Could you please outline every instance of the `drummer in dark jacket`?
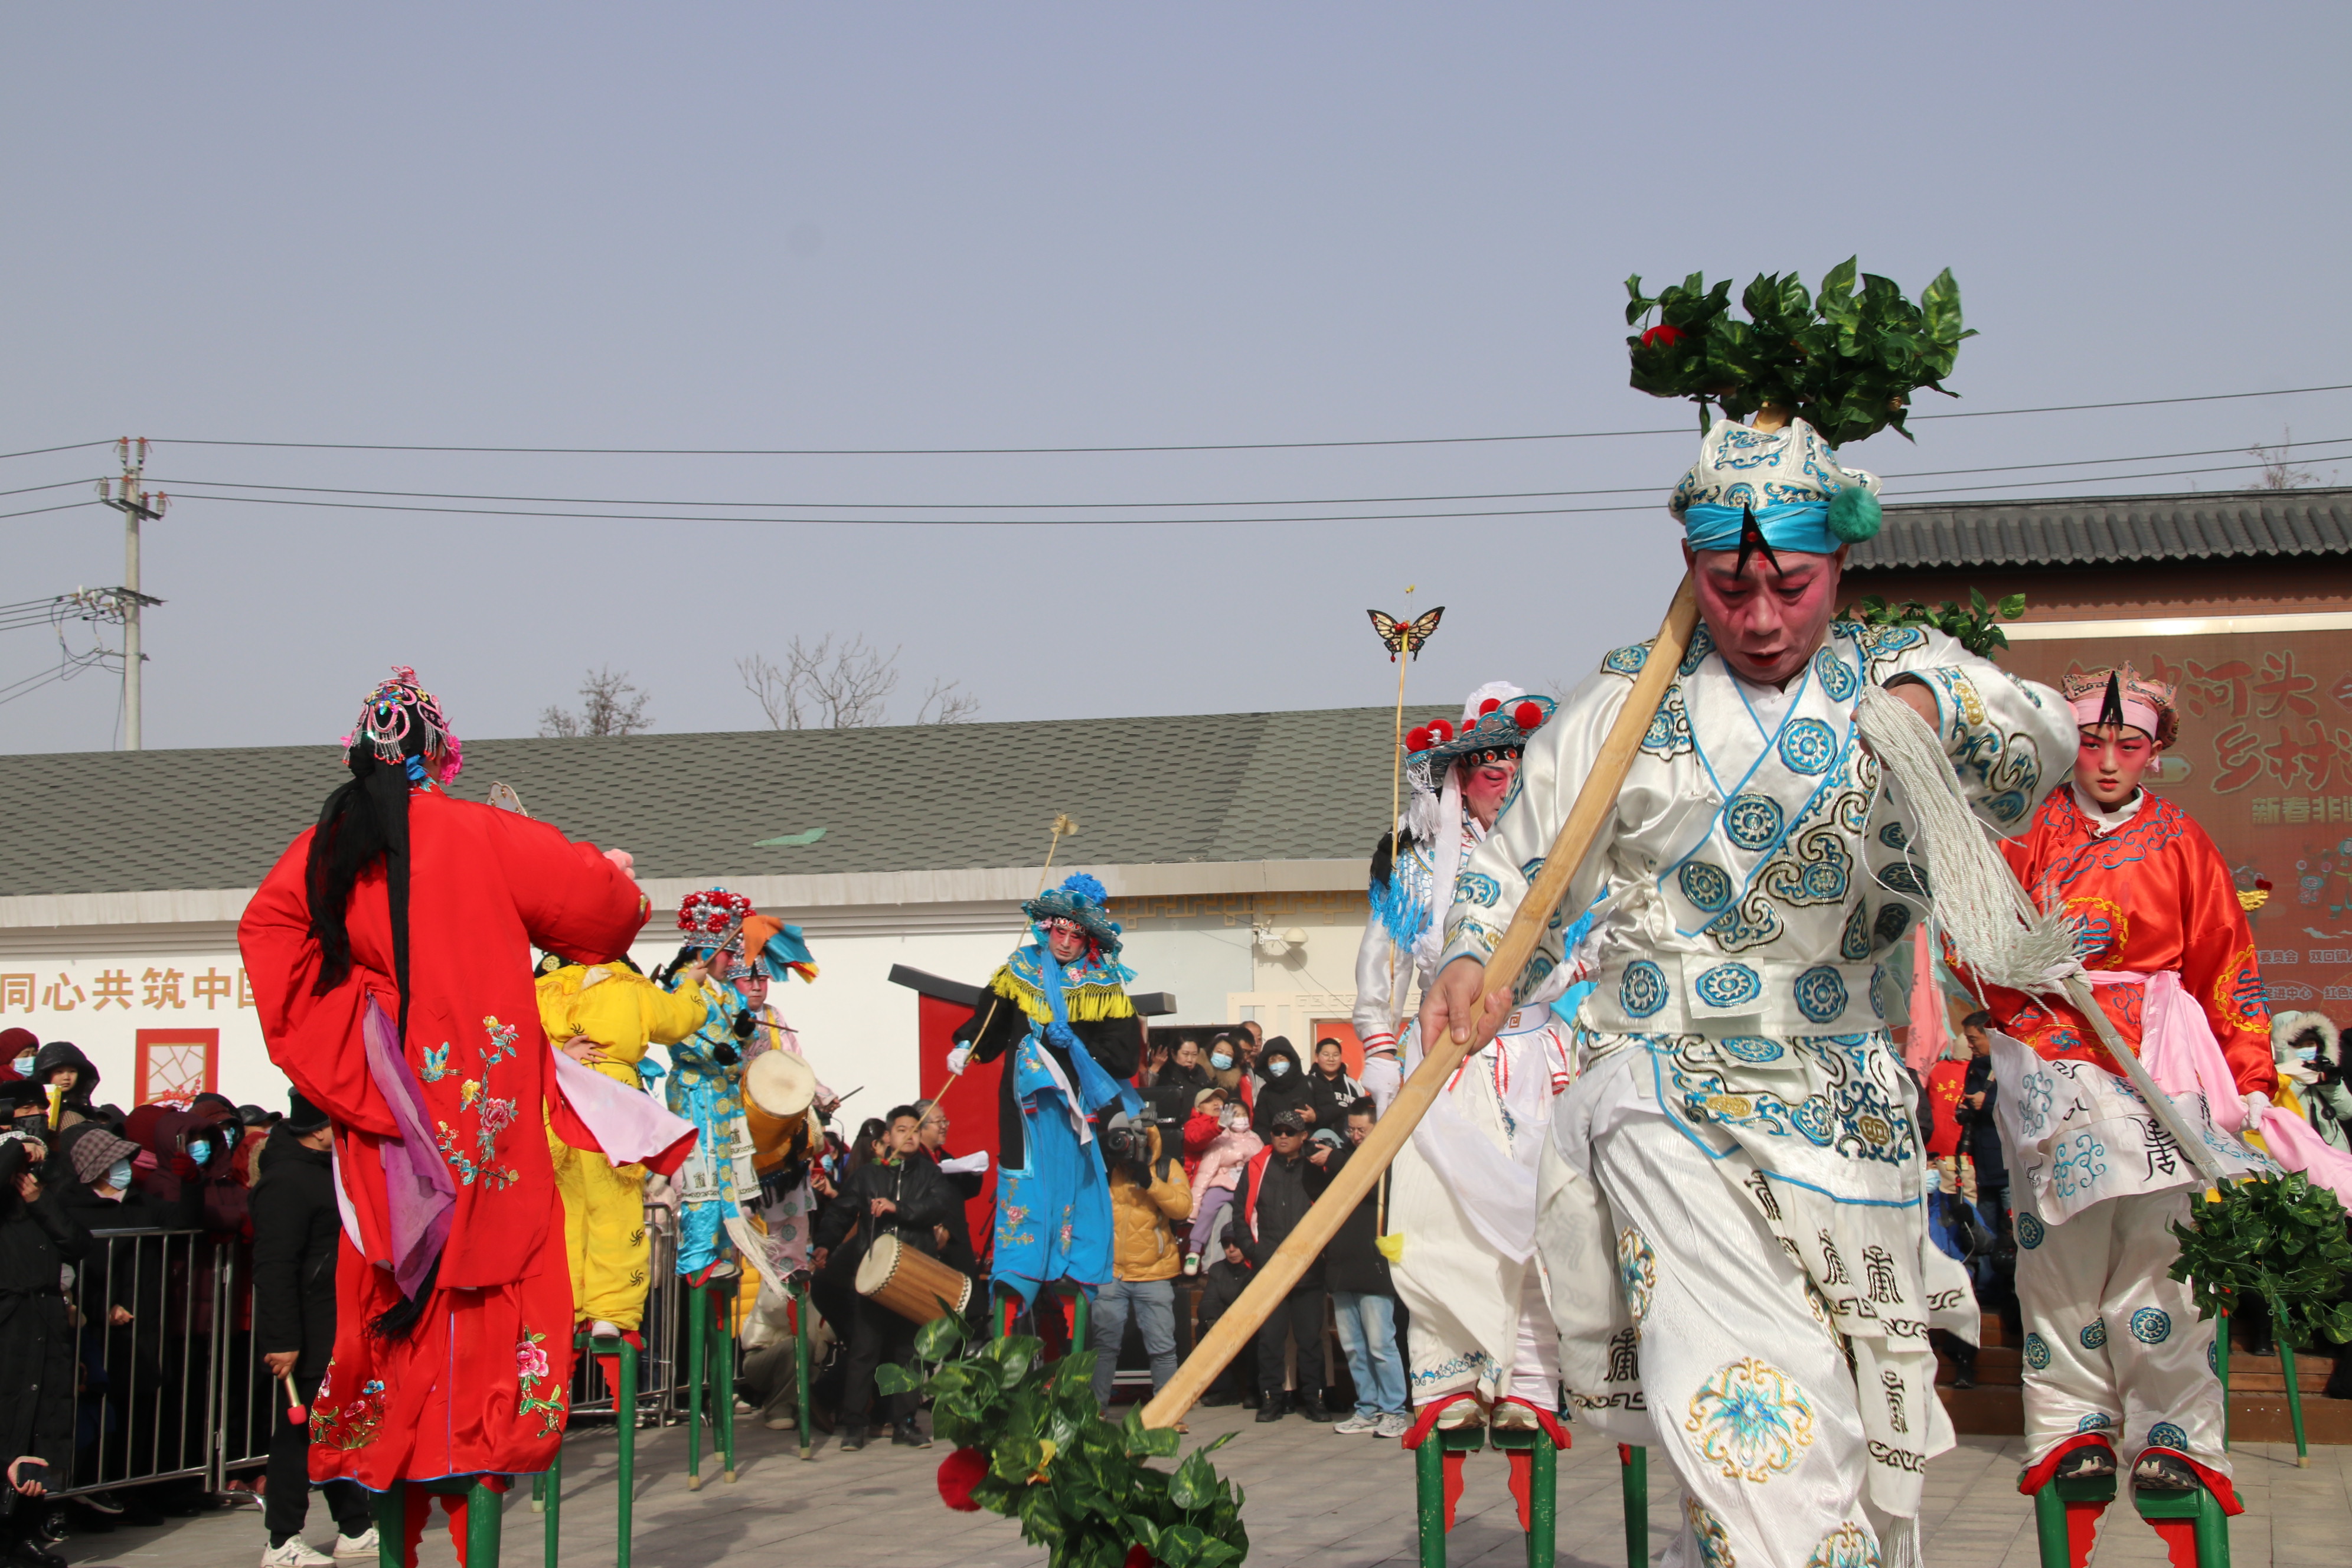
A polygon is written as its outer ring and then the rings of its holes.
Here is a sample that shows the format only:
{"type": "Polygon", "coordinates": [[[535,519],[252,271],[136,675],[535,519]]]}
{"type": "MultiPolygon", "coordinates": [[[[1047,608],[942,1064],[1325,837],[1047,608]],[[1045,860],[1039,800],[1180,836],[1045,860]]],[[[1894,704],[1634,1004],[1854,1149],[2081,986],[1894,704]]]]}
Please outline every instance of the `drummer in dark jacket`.
{"type": "Polygon", "coordinates": [[[62,1568],[65,1559],[45,1550],[32,1529],[43,1511],[36,1500],[47,1489],[70,1485],[74,1417],[73,1333],[60,1286],[61,1266],[82,1261],[92,1238],[64,1207],[58,1192],[45,1192],[38,1175],[46,1152],[38,1139],[0,1132],[0,1463],[13,1496],[0,1513],[0,1561],[39,1568],[62,1568]]]}
{"type": "MultiPolygon", "coordinates": [[[[274,1386],[265,1518],[269,1547],[264,1563],[299,1565],[325,1560],[301,1542],[309,1496],[309,1427],[288,1420],[284,1380],[289,1376],[304,1407],[315,1397],[334,1342],[340,1218],[332,1184],[329,1118],[297,1091],[290,1092],[289,1114],[269,1132],[264,1173],[251,1191],[255,1340],[274,1386]]],[[[371,1554],[377,1546],[366,1492],[352,1480],[334,1480],[321,1486],[340,1534],[333,1552],[343,1558],[371,1554]]]]}
{"type": "MultiPolygon", "coordinates": [[[[894,1237],[898,1247],[936,1258],[939,1247],[934,1229],[955,1215],[960,1200],[934,1162],[919,1152],[920,1112],[908,1104],[890,1110],[878,1157],[863,1163],[842,1182],[840,1200],[827,1206],[820,1216],[812,1264],[822,1274],[860,1264],[879,1237],[894,1237]]],[[[875,1370],[885,1362],[896,1364],[913,1359],[917,1324],[861,1294],[854,1308],[840,1412],[845,1452],[866,1447],[876,1394],[875,1370]]],[[[911,1394],[887,1395],[882,1405],[894,1446],[929,1447],[929,1439],[919,1431],[911,1394]]]]}

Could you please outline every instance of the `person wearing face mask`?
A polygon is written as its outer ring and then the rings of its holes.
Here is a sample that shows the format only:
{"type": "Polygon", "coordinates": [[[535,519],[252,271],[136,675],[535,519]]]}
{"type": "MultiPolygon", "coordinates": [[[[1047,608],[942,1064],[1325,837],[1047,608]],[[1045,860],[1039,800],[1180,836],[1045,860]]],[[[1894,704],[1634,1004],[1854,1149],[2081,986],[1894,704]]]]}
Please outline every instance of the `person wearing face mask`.
{"type": "Polygon", "coordinates": [[[1196,1275],[1219,1218],[1230,1204],[1243,1168],[1265,1145],[1252,1127],[1248,1110],[1234,1102],[1226,1090],[1212,1087],[1199,1091],[1193,1114],[1185,1126],[1184,1144],[1192,1203],[1188,1245],[1182,1270],[1187,1277],[1196,1275]]]}
{"type": "MultiPolygon", "coordinates": [[[[2073,720],[2053,690],[2015,679],[1935,629],[1868,625],[1836,614],[1847,546],[1877,531],[1876,479],[1845,467],[1812,423],[1759,383],[1733,392],[1755,420],[1717,419],[1670,499],[1699,622],[1642,728],[1619,786],[1522,976],[1487,969],[1628,703],[1654,645],[1612,650],[1526,746],[1511,801],[1452,889],[1441,968],[1422,1003],[1421,1036],[1478,1045],[1519,1001],[1507,988],[1569,963],[1566,918],[1591,912],[1591,992],[1578,1006],[1579,1076],[1551,1113],[1551,1135],[1533,1167],[1497,1160],[1496,1178],[1539,1193],[1533,1230],[1499,1234],[1511,1253],[1538,1252],[1559,1333],[1559,1371],[1580,1424],[1670,1462],[1685,1494],[1685,1557],[1757,1563],[1916,1561],[1927,1463],[1955,1440],[1935,1390],[1930,1327],[1976,1339],[1978,1316],[1960,1267],[1927,1239],[1916,1091],[1887,1037],[1877,964],[1910,931],[1928,897],[1906,823],[1856,734],[1853,710],[1869,686],[1912,708],[1936,734],[1971,810],[1994,833],[2021,832],[2074,755],[2073,720]]],[[[1423,1303],[1409,1289],[1422,1243],[1399,1175],[1400,1285],[1418,1325],[1423,1303]]]]}
{"type": "MultiPolygon", "coordinates": [[[[2023,1375],[2029,1492],[2054,1478],[2109,1476],[2127,1465],[2137,1492],[2181,1493],[2204,1486],[2234,1515],[2221,1385],[2210,1354],[2216,1334],[2168,1269],[2179,1251],[2172,1226],[2189,1219],[2190,1196],[2206,1180],[2175,1153],[2084,1016],[2064,1000],[1987,986],[1993,1100],[2010,1167],[2018,1251],[2015,1285],[2026,1331],[2023,1375]],[[2088,1164],[2074,1157],[2084,1140],[2155,1153],[2088,1164]]],[[[2279,1121],[2307,1137],[2308,1124],[2269,1103],[2279,1086],[2265,995],[2252,931],[2227,865],[2207,834],[2174,803],[2143,787],[2150,767],[2179,734],[2173,689],[2126,666],[2069,674],[2063,689],[2079,736],[2072,784],[2044,801],[2027,834],[2000,847],[2039,909],[2069,916],[2097,1004],[2190,1121],[2228,1132],[2262,1131],[2273,1159],[2299,1169],[2294,1138],[2273,1135],[2279,1121]]],[[[2229,1171],[2259,1169],[2251,1153],[2213,1135],[2229,1171]]]]}
{"type": "Polygon", "coordinates": [[[75,1331],[60,1285],[63,1268],[82,1264],[93,1242],[87,1229],[65,1210],[58,1192],[44,1184],[39,1173],[47,1152],[38,1141],[0,1132],[0,1463],[13,1496],[0,1510],[0,1562],[33,1568],[62,1568],[65,1559],[43,1548],[36,1530],[45,1492],[70,1485],[74,1432],[75,1331]]]}
{"type": "Polygon", "coordinates": [[[1261,1138],[1267,1137],[1273,1119],[1286,1112],[1297,1117],[1309,1131],[1313,1131],[1312,1088],[1297,1050],[1286,1037],[1277,1036],[1267,1041],[1258,1059],[1259,1086],[1252,1110],[1252,1125],[1261,1138]]]}
{"type": "Polygon", "coordinates": [[[1131,1083],[1144,1047],[1142,1026],[1125,988],[1134,974],[1118,962],[1122,929],[1108,914],[1106,890],[1097,878],[1079,872],[1023,905],[1035,940],[1015,951],[997,972],[972,1018],[958,1029],[947,1066],[960,1076],[970,1061],[1010,1056],[999,1089],[999,1167],[992,1277],[1009,1313],[1026,1311],[1043,1290],[1061,1283],[1092,1294],[1113,1276],[1112,1200],[1094,1123],[1115,1109],[1138,1113],[1143,1101],[1131,1083]]]}
{"type": "Polygon", "coordinates": [[[12,1027],[0,1032],[0,1082],[31,1079],[36,1064],[39,1044],[37,1037],[32,1031],[20,1027],[12,1027]]]}

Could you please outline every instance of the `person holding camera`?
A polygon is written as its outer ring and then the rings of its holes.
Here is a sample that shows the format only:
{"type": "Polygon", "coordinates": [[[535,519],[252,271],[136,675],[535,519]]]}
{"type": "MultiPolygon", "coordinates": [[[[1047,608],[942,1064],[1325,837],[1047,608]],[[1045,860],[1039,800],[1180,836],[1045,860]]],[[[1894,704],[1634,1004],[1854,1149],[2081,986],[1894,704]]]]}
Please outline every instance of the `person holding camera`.
{"type": "MultiPolygon", "coordinates": [[[[1331,1293],[1339,1335],[1357,1395],[1355,1410],[1333,1427],[1340,1435],[1374,1435],[1383,1438],[1402,1437],[1411,1427],[1405,1370],[1398,1343],[1395,1292],[1388,1261],[1377,1243],[1386,1226],[1390,1174],[1385,1172],[1342,1223],[1324,1255],[1325,1284],[1331,1293]]],[[[1375,1099],[1365,1093],[1344,1110],[1345,1141],[1332,1143],[1318,1131],[1308,1152],[1308,1186],[1318,1197],[1369,1135],[1379,1115],[1375,1099]]]]}
{"type": "Polygon", "coordinates": [[[74,1429],[74,1336],[60,1283],[63,1265],[81,1262],[92,1245],[89,1234],[64,1207],[57,1192],[44,1189],[39,1173],[47,1150],[36,1137],[0,1132],[0,1462],[5,1462],[5,1487],[0,1489],[0,1562],[38,1568],[62,1568],[65,1559],[44,1549],[36,1531],[47,1487],[68,1483],[74,1429]]]}
{"type": "MultiPolygon", "coordinates": [[[[1232,1210],[1238,1217],[1234,1237],[1254,1269],[1265,1267],[1303,1218],[1316,1193],[1308,1184],[1305,1120],[1294,1110],[1284,1110],[1270,1123],[1271,1144],[1249,1160],[1238,1183],[1232,1210]]],[[[1290,1408],[1285,1376],[1285,1347],[1295,1342],[1298,1358],[1301,1413],[1316,1424],[1329,1420],[1321,1402],[1319,1375],[1323,1314],[1322,1261],[1319,1258],[1306,1269],[1286,1297],[1264,1321],[1256,1343],[1262,1401],[1256,1418],[1261,1423],[1279,1420],[1290,1408]]]]}
{"type": "Polygon", "coordinates": [[[1191,1213],[1191,1189],[1177,1152],[1164,1150],[1160,1128],[1148,1110],[1139,1120],[1114,1114],[1102,1135],[1113,1216],[1113,1278],[1096,1293],[1089,1332],[1097,1357],[1092,1383],[1098,1402],[1108,1408],[1129,1319],[1134,1318],[1150,1359],[1153,1393],[1163,1387],[1177,1369],[1173,1280],[1182,1268],[1183,1255],[1172,1226],[1191,1213]]]}

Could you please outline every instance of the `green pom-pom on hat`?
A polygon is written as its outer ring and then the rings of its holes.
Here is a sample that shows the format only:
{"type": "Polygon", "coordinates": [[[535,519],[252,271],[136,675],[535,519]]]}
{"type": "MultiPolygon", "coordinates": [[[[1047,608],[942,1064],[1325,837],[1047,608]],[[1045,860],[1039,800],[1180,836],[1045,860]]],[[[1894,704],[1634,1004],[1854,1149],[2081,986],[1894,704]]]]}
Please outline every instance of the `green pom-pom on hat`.
{"type": "Polygon", "coordinates": [[[1858,543],[1874,537],[1881,529],[1883,511],[1879,500],[1861,484],[1844,486],[1830,500],[1827,522],[1832,534],[1848,543],[1858,543]]]}

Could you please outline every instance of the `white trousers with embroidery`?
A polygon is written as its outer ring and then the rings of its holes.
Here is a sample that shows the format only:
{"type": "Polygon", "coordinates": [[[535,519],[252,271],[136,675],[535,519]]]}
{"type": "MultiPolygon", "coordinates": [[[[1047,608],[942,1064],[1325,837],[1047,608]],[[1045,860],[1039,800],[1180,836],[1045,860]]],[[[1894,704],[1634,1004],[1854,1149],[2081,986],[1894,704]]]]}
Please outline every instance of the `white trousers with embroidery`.
{"type": "Polygon", "coordinates": [[[1897,1563],[1916,1562],[1916,1525],[1906,1520],[1888,1532],[1902,1539],[1880,1544],[1884,1517],[1866,1505],[1867,1444],[1852,1373],[1827,1318],[1811,1304],[1807,1275],[1712,1161],[1663,1117],[1630,1116],[1592,1142],[1592,1171],[1619,1231],[1620,1278],[1638,1329],[1641,1384],[1661,1449],[1683,1486],[1685,1531],[1665,1560],[1670,1565],[1897,1563]]]}
{"type": "Polygon", "coordinates": [[[2228,1474],[2213,1322],[2199,1320],[2189,1286],[2168,1276],[2179,1247],[2169,1226],[2189,1217],[2189,1188],[2101,1199],[2059,1226],[2045,1225],[2019,1183],[2017,1289],[2027,1335],[2023,1348],[2024,1413],[2030,1461],[2038,1461],[2065,1439],[2084,1432],[2105,1431],[2126,1466],[2149,1445],[2174,1447],[2216,1471],[2228,1474]]]}

